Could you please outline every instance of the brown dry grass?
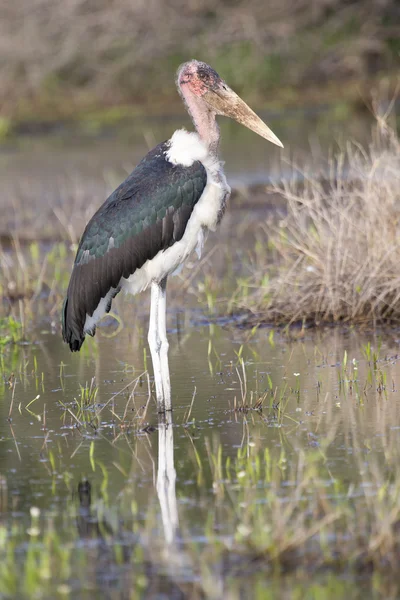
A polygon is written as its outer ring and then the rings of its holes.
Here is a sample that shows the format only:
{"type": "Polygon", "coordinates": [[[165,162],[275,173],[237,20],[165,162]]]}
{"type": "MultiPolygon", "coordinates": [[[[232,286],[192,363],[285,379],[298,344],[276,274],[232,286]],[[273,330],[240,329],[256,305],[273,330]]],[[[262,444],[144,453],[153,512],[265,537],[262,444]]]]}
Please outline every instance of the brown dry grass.
{"type": "Polygon", "coordinates": [[[400,200],[400,143],[394,131],[389,127],[385,118],[378,117],[373,139],[369,147],[365,149],[354,143],[350,143],[330,162],[330,175],[326,181],[305,173],[301,183],[296,180],[286,181],[274,189],[287,203],[287,216],[277,225],[266,224],[265,229],[278,263],[273,266],[264,263],[259,265],[255,277],[255,293],[245,302],[245,306],[265,320],[288,324],[301,320],[310,323],[349,321],[387,322],[400,320],[400,237],[399,222],[400,200]],[[273,273],[266,284],[265,275],[272,269],[273,273]]]}

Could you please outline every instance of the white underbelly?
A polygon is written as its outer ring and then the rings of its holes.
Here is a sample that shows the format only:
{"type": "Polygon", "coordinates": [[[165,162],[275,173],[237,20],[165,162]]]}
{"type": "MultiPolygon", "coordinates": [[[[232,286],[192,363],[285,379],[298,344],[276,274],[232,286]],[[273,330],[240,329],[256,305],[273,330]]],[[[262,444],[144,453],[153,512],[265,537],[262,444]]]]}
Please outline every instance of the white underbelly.
{"type": "Polygon", "coordinates": [[[152,259],[147,261],[141,268],[136,270],[128,279],[122,278],[120,282],[121,290],[134,295],[144,290],[154,281],[160,282],[167,276],[173,273],[188,257],[196,249],[199,258],[200,256],[206,233],[210,230],[214,230],[217,224],[218,216],[229,189],[213,183],[208,183],[200,199],[194,208],[181,240],[176,242],[170,247],[160,252],[152,259]]]}
{"type": "MultiPolygon", "coordinates": [[[[167,276],[177,271],[179,267],[188,257],[197,245],[197,239],[189,240],[190,243],[184,243],[183,238],[178,242],[174,243],[174,245],[164,251],[160,251],[153,259],[147,261],[141,268],[136,270],[128,279],[122,278],[120,283],[121,289],[126,292],[134,295],[143,291],[149,286],[152,281],[160,282],[167,276]]],[[[199,238],[204,238],[203,234],[199,231],[199,238]]]]}

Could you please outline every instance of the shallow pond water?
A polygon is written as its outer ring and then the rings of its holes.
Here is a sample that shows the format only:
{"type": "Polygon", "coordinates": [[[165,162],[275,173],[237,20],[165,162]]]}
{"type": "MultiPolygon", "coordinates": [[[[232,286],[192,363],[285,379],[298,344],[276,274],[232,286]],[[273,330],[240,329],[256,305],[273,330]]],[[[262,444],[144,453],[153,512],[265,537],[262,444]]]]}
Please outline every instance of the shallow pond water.
{"type": "MultiPolygon", "coordinates": [[[[33,345],[10,348],[2,355],[4,383],[1,392],[1,427],[2,523],[13,523],[9,537],[31,530],[31,507],[40,508],[39,529],[56,528],[60,545],[80,550],[72,563],[80,574],[51,578],[48,595],[65,590],[75,597],[106,588],[111,597],[159,597],[163,590],[167,597],[182,597],[182,586],[199,578],[188,551],[193,544],[205,549],[218,543],[228,550],[245,525],[235,522],[234,499],[223,490],[225,464],[236,464],[242,451],[280,465],[279,497],[283,508],[291,500],[300,478],[297,472],[299,455],[324,458],[318,478],[328,497],[350,494],[356,501],[359,495],[377,496],[382,482],[397,470],[400,444],[400,376],[397,333],[377,337],[352,331],[329,330],[317,333],[302,332],[299,339],[288,340],[280,333],[264,327],[252,333],[230,324],[200,324],[198,311],[170,310],[168,315],[173,406],[172,423],[160,423],[154,399],[149,396],[148,379],[145,373],[146,319],[139,317],[115,337],[107,338],[109,327],[103,326],[81,355],[71,355],[55,332],[40,330],[33,345]],[[175,544],[172,561],[165,560],[159,547],[164,539],[175,544]],[[151,560],[136,555],[143,543],[143,553],[150,552],[151,560]],[[86,551],[85,567],[78,565],[86,551]],[[85,495],[82,481],[91,488],[85,495]],[[124,585],[132,591],[124,596],[124,585]],[[7,383],[10,376],[15,385],[7,383]]],[[[209,597],[250,597],[245,591],[253,580],[259,598],[272,573],[267,565],[263,575],[245,558],[218,558],[208,574],[211,587],[218,585],[220,592],[209,597]]],[[[262,473],[251,481],[253,503],[269,503],[265,492],[272,486],[262,473]]],[[[308,597],[317,597],[324,578],[314,574],[312,581],[301,577],[291,590],[316,588],[308,597]]],[[[340,577],[331,579],[332,595],[337,589],[350,590],[358,598],[357,581],[340,577]]],[[[238,465],[232,475],[232,494],[248,474],[238,465]]],[[[15,564],[24,556],[25,540],[16,551],[15,564]]],[[[301,493],[312,496],[311,485],[301,493]]]]}

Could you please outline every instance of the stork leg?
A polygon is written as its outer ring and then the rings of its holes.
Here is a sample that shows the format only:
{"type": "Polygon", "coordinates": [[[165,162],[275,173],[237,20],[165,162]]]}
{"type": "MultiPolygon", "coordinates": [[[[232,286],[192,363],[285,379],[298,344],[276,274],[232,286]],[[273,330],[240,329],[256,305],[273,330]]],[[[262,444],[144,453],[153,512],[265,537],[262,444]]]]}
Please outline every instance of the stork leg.
{"type": "Polygon", "coordinates": [[[159,311],[158,316],[159,331],[161,344],[160,351],[160,360],[162,381],[165,405],[165,410],[172,410],[171,399],[171,392],[169,368],[168,355],[169,344],[167,336],[166,323],[166,291],[167,279],[166,276],[160,284],[160,294],[158,307],[159,311]]]}
{"type": "Polygon", "coordinates": [[[151,288],[151,301],[150,320],[148,336],[149,345],[152,358],[157,399],[159,412],[163,412],[166,410],[171,410],[171,395],[169,371],[168,358],[168,343],[166,331],[166,287],[167,277],[159,283],[152,281],[151,288]]]}

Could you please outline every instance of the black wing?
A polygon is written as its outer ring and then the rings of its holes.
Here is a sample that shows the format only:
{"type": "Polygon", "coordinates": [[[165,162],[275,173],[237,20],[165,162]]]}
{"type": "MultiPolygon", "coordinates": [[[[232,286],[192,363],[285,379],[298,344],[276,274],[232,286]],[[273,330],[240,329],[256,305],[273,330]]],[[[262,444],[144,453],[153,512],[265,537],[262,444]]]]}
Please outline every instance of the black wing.
{"type": "Polygon", "coordinates": [[[119,291],[121,277],[128,278],[148,260],[154,258],[159,251],[164,250],[182,238],[188,221],[195,205],[201,197],[207,181],[206,170],[200,162],[194,162],[190,168],[172,164],[164,157],[170,142],[164,142],[152,150],[117,189],[110,196],[88,223],[80,241],[62,313],[63,337],[73,351],[79,350],[85,338],[83,330],[87,315],[92,316],[102,298],[108,297],[107,313],[110,309],[112,300],[119,291]]]}

